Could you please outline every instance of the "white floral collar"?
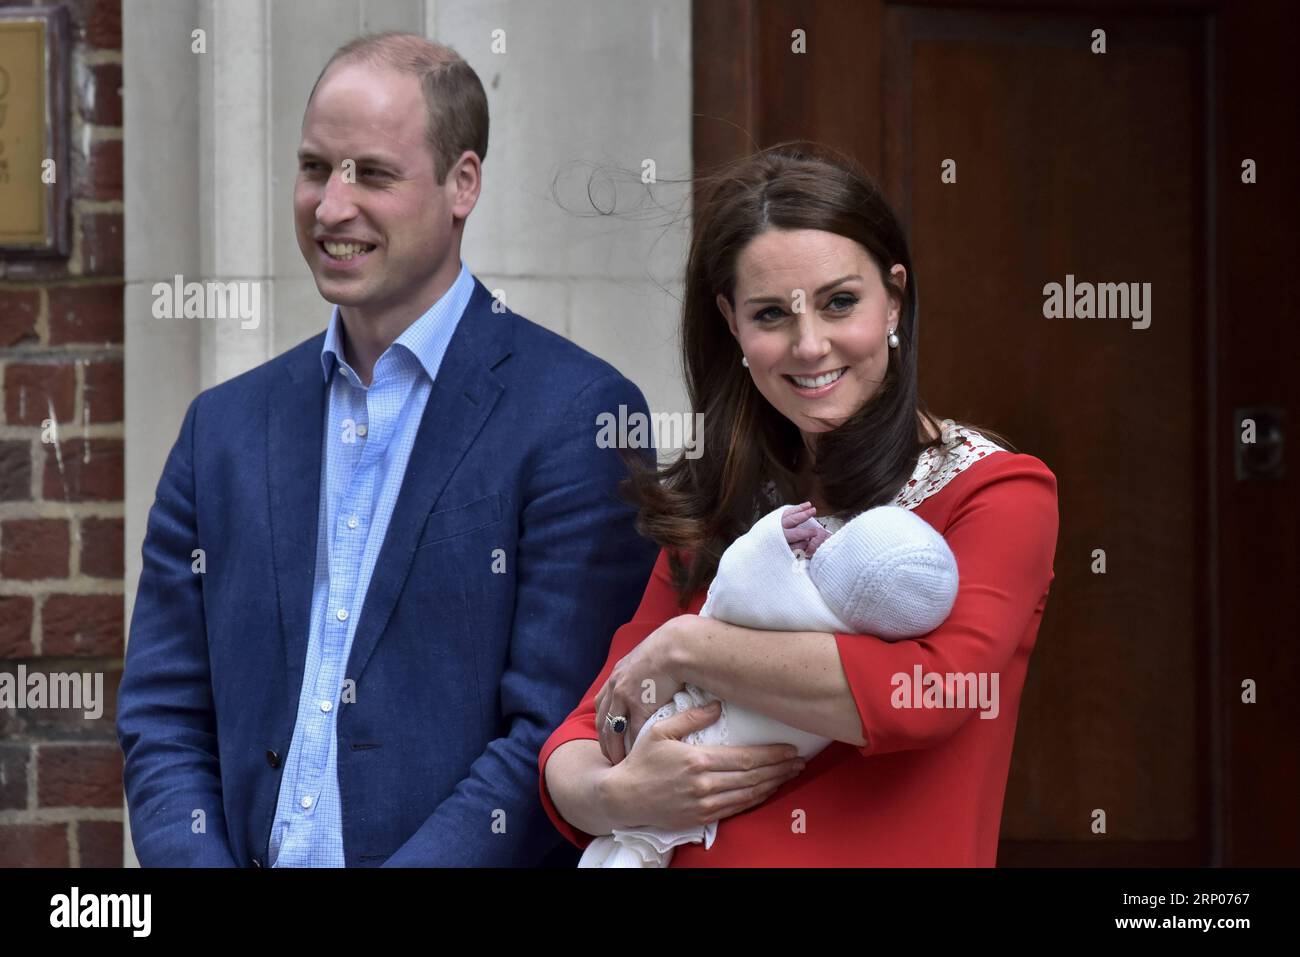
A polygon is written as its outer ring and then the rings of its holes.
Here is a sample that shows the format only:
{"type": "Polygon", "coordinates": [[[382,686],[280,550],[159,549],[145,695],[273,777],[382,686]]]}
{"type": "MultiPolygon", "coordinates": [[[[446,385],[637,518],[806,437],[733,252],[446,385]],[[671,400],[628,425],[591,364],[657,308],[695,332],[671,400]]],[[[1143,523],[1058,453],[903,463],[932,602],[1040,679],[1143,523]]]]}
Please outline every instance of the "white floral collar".
{"type": "Polygon", "coordinates": [[[950,418],[942,421],[941,446],[926,448],[920,456],[914,472],[895,497],[893,504],[913,510],[925,499],[938,492],[955,477],[975,462],[994,452],[1006,450],[976,431],[956,425],[950,418]]]}

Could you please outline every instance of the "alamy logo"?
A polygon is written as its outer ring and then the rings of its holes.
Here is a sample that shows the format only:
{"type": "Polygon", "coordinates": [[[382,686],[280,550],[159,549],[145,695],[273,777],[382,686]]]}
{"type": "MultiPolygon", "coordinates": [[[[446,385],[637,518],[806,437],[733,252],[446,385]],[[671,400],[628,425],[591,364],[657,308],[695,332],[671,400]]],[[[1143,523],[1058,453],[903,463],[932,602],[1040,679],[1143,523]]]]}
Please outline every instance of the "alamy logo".
{"type": "Polygon", "coordinates": [[[602,448],[654,448],[659,451],[683,449],[685,458],[696,459],[702,455],[703,431],[703,413],[652,413],[648,415],[639,411],[629,412],[625,405],[619,404],[617,417],[613,412],[603,412],[597,415],[597,447],[602,448]]]}
{"type": "Polygon", "coordinates": [[[56,928],[131,928],[134,937],[148,937],[151,931],[151,894],[81,894],[78,887],[73,886],[69,894],[56,894],[51,899],[50,926],[56,928]]]}
{"type": "Polygon", "coordinates": [[[1151,283],[1075,283],[1073,274],[1067,274],[1064,286],[1055,282],[1047,283],[1043,288],[1044,302],[1042,315],[1046,318],[1119,318],[1132,320],[1131,327],[1135,329],[1147,329],[1151,323],[1151,283]]]}
{"type": "Polygon", "coordinates": [[[916,664],[911,675],[903,672],[895,673],[891,678],[892,687],[891,704],[895,709],[932,708],[964,709],[979,707],[981,719],[995,719],[1000,712],[999,697],[999,672],[953,673],[922,672],[922,665],[916,664]]]}
{"type": "Polygon", "coordinates": [[[103,713],[103,673],[52,672],[48,674],[38,671],[28,674],[26,665],[19,664],[15,674],[0,671],[0,709],[44,709],[61,710],[65,709],[82,710],[85,718],[91,720],[98,719],[103,713]]]}
{"type": "Polygon", "coordinates": [[[244,280],[224,282],[217,281],[185,282],[182,275],[176,274],[172,283],[158,282],[151,287],[153,297],[152,314],[155,318],[177,319],[181,318],[218,319],[238,318],[242,329],[256,329],[260,324],[261,282],[244,280]]]}

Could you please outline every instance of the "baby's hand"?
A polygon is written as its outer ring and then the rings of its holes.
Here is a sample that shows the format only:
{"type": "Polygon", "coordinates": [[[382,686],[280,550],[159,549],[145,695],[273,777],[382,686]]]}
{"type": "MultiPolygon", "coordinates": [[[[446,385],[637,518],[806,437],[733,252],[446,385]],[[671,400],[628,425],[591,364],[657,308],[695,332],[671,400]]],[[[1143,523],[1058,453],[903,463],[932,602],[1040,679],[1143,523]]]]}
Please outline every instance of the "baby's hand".
{"type": "Polygon", "coordinates": [[[811,558],[821,543],[829,537],[830,533],[815,520],[816,508],[808,502],[790,507],[782,514],[782,525],[786,540],[793,552],[802,552],[804,557],[811,558]]]}

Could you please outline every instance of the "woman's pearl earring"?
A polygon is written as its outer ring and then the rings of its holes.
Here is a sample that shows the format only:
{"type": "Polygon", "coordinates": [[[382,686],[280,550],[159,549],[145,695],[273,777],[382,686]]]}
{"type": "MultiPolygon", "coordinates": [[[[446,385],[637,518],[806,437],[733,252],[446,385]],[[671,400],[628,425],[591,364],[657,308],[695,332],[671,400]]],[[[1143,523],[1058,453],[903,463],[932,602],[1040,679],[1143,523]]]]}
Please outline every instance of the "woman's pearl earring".
{"type": "Polygon", "coordinates": [[[742,361],[741,363],[744,368],[749,368],[749,363],[747,357],[742,355],[742,361]]]}
{"type": "Polygon", "coordinates": [[[899,338],[894,330],[890,330],[887,340],[889,348],[894,349],[899,348],[899,338]]]}

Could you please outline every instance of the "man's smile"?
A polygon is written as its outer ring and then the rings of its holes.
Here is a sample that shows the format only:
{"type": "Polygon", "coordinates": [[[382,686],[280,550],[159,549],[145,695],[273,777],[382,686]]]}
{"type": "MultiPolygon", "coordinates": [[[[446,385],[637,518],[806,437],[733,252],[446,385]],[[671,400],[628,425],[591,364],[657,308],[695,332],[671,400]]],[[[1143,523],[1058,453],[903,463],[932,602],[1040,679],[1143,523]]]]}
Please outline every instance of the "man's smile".
{"type": "Polygon", "coordinates": [[[321,252],[323,261],[327,267],[343,269],[359,267],[377,247],[373,244],[366,244],[353,241],[341,242],[330,240],[317,240],[316,245],[321,252]]]}

